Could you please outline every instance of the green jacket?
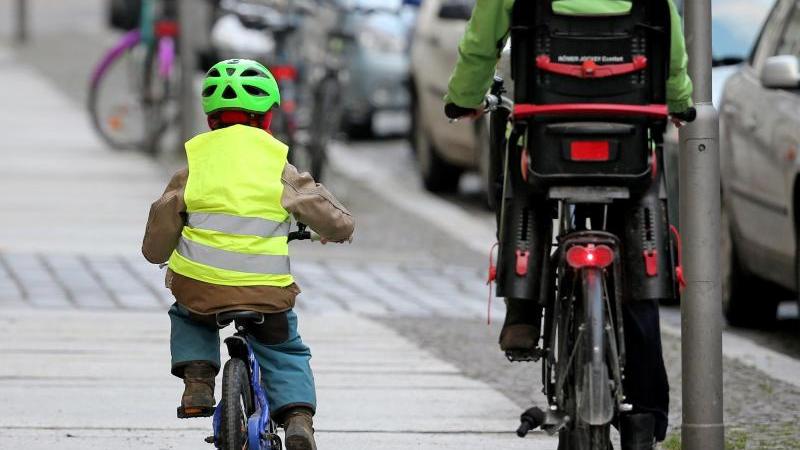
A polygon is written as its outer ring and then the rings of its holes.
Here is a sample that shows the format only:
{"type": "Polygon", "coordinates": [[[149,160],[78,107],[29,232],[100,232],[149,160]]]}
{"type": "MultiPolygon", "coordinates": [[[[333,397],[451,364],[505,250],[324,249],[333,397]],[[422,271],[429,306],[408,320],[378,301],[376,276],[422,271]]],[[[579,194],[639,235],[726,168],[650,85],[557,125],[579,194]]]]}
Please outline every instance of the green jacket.
{"type": "MultiPolygon", "coordinates": [[[[510,18],[514,0],[477,0],[465,33],[460,43],[458,61],[449,81],[448,93],[444,100],[464,107],[478,107],[483,101],[492,81],[496,64],[509,33],[510,18]]],[[[692,83],[687,72],[688,59],[679,14],[672,0],[668,0],[672,23],[670,69],[667,85],[667,101],[670,112],[682,112],[691,106],[692,83]]],[[[565,14],[586,15],[598,15],[625,12],[630,9],[630,2],[625,0],[553,0],[554,12],[565,14]]]]}

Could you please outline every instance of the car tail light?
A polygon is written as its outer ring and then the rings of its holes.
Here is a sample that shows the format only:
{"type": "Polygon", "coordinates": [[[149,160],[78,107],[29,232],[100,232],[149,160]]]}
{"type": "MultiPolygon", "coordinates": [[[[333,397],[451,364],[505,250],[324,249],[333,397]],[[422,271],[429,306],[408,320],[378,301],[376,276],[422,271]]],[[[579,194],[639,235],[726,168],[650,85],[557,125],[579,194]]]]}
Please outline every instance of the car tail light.
{"type": "Polygon", "coordinates": [[[579,269],[589,267],[600,268],[604,268],[612,264],[614,260],[614,253],[612,249],[607,246],[603,245],[596,246],[592,244],[586,246],[576,245],[569,248],[566,254],[566,262],[574,269],[579,269]]]}
{"type": "Polygon", "coordinates": [[[577,161],[606,161],[610,160],[610,145],[608,141],[574,141],[570,143],[570,160],[577,161]]]}

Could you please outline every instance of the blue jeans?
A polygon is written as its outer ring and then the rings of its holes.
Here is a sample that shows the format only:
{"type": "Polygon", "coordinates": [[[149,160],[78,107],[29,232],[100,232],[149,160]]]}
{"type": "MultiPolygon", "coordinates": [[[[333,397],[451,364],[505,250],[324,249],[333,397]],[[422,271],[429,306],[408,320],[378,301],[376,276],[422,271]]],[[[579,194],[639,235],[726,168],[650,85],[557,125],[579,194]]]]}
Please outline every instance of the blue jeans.
{"type": "MultiPolygon", "coordinates": [[[[297,317],[293,310],[280,313],[265,315],[265,323],[248,336],[248,341],[252,347],[262,371],[262,379],[273,414],[277,416],[290,407],[305,407],[314,411],[316,407],[315,385],[309,362],[311,357],[310,348],[303,343],[297,331],[297,317]]],[[[220,371],[220,344],[219,331],[214,322],[214,316],[202,316],[191,314],[176,302],[169,310],[171,325],[171,336],[172,374],[181,377],[184,368],[189,362],[206,361],[220,371]]]]}

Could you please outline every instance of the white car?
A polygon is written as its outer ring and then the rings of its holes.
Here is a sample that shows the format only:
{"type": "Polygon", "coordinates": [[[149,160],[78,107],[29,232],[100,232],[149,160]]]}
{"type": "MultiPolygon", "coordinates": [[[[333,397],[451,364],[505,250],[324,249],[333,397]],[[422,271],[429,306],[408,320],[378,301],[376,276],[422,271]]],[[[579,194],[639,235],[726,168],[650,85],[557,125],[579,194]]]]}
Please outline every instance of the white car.
{"type": "Polygon", "coordinates": [[[774,321],[779,298],[771,287],[776,285],[789,290],[798,291],[800,276],[800,207],[800,132],[800,0],[778,0],[763,28],[757,44],[751,56],[726,83],[720,104],[720,151],[723,196],[721,269],[723,281],[723,308],[730,324],[748,326],[764,326],[774,321]]]}
{"type": "Polygon", "coordinates": [[[487,145],[478,145],[479,141],[489,144],[484,121],[463,120],[450,124],[443,112],[443,98],[446,93],[449,78],[458,58],[458,46],[476,0],[425,0],[420,7],[411,48],[411,69],[410,86],[412,101],[411,143],[417,155],[420,170],[425,187],[432,192],[456,191],[462,173],[466,170],[473,170],[485,165],[481,163],[482,150],[487,145]]]}

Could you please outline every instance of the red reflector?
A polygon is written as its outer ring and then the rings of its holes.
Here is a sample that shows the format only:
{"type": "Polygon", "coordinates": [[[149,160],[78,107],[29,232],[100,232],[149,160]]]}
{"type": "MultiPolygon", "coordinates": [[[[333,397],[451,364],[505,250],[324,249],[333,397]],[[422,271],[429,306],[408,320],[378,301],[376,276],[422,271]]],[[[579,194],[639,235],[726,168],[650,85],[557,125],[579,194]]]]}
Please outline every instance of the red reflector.
{"type": "Polygon", "coordinates": [[[586,246],[575,245],[567,250],[566,257],[567,263],[574,269],[579,269],[587,267],[604,268],[612,264],[614,260],[614,253],[612,249],[607,246],[603,245],[596,246],[592,244],[586,246]]]}
{"type": "Polygon", "coordinates": [[[292,66],[285,65],[287,66],[272,66],[269,71],[272,73],[276,80],[280,81],[285,80],[296,80],[297,76],[297,70],[292,66]]]}
{"type": "Polygon", "coordinates": [[[178,23],[175,21],[169,21],[165,20],[156,22],[154,29],[155,35],[158,37],[177,37],[179,30],[178,23]]]}
{"type": "Polygon", "coordinates": [[[608,141],[573,141],[570,145],[570,159],[574,161],[608,161],[610,158],[610,146],[608,141]]]}

